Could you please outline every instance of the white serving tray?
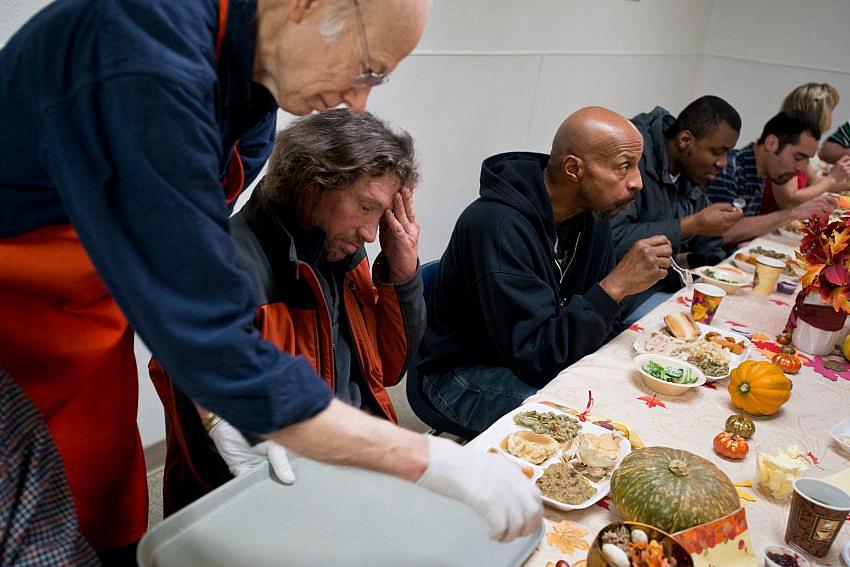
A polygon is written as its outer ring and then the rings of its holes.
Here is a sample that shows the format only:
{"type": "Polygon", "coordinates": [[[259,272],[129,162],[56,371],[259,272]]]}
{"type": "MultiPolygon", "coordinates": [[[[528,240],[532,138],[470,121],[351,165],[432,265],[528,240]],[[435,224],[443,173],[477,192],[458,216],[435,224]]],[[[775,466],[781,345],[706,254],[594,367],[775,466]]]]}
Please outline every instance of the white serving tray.
{"type": "Polygon", "coordinates": [[[285,567],[348,566],[445,566],[488,565],[509,567],[522,564],[535,549],[543,534],[543,526],[533,535],[504,544],[489,539],[487,524],[473,509],[461,503],[396,478],[363,470],[326,465],[289,453],[297,481],[292,486],[286,486],[273,479],[268,466],[262,466],[229,482],[152,528],[141,540],[137,554],[139,565],[146,567],[220,567],[240,565],[285,567]]]}
{"type": "MultiPolygon", "coordinates": [[[[524,467],[529,467],[535,472],[529,482],[534,482],[543,475],[544,469],[560,460],[561,455],[570,451],[563,451],[538,465],[534,465],[504,451],[500,447],[501,441],[508,435],[514,432],[529,429],[518,425],[513,422],[513,415],[529,411],[536,411],[540,413],[549,413],[564,414],[560,411],[542,403],[531,403],[522,405],[499,419],[476,440],[476,448],[482,452],[494,448],[505,457],[524,467]]],[[[610,476],[598,482],[589,481],[596,489],[596,493],[591,497],[580,504],[574,505],[543,497],[544,502],[551,507],[564,511],[583,509],[593,505],[607,495],[610,489],[610,476]]],[[[581,422],[582,433],[598,434],[612,433],[612,431],[589,422],[581,422]]],[[[625,456],[631,452],[631,446],[628,440],[620,437],[620,451],[615,468],[625,456]]]]}

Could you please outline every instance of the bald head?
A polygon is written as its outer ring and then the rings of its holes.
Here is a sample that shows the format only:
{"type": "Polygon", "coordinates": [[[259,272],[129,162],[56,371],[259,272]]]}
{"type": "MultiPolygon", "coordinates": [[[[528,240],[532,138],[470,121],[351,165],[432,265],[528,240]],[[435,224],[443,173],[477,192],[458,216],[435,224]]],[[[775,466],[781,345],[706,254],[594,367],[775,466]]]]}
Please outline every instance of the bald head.
{"type": "Polygon", "coordinates": [[[586,160],[608,156],[616,153],[625,147],[632,147],[643,142],[641,134],[630,121],[618,113],[602,107],[592,106],[580,109],[569,116],[560,126],[554,138],[550,155],[550,165],[560,170],[565,156],[572,155],[586,160]]]}
{"type": "Polygon", "coordinates": [[[560,126],[554,138],[546,172],[556,220],[569,217],[578,211],[591,210],[601,218],[609,218],[628,206],[642,186],[638,165],[643,149],[643,137],[633,124],[620,114],[601,107],[585,107],[570,115],[560,126]]]}

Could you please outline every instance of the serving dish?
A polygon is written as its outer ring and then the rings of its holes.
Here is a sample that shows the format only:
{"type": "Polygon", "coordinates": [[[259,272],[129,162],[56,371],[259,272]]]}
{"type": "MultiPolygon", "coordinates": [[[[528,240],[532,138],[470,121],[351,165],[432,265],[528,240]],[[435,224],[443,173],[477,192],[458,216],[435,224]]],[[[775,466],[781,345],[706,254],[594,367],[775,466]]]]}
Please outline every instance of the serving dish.
{"type": "Polygon", "coordinates": [[[752,274],[734,266],[724,265],[716,266],[703,266],[692,271],[700,277],[702,282],[710,284],[723,289],[728,294],[733,294],[742,288],[752,284],[752,274]]]}
{"type": "Polygon", "coordinates": [[[699,368],[685,361],[672,357],[650,353],[636,355],[633,360],[635,366],[647,387],[661,394],[672,396],[677,396],[685,394],[689,390],[700,386],[706,383],[706,376],[699,368]],[[653,361],[665,369],[677,369],[689,374],[695,379],[688,383],[679,383],[667,381],[654,376],[645,370],[646,365],[653,361]]]}

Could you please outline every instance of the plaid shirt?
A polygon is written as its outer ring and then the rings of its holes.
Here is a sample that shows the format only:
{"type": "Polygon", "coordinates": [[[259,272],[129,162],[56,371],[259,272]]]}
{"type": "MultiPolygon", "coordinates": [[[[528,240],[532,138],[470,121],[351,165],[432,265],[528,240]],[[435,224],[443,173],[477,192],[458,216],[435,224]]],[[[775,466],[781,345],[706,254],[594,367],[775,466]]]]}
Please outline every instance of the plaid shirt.
{"type": "Polygon", "coordinates": [[[729,152],[727,167],[720,171],[715,178],[709,184],[706,191],[709,198],[713,203],[725,202],[730,204],[736,197],[742,197],[747,201],[743,211],[745,216],[754,216],[759,214],[766,179],[758,177],[754,146],[753,142],[746,147],[729,152]]]}
{"type": "Polygon", "coordinates": [[[101,564],[79,531],[75,510],[61,460],[46,425],[37,409],[12,378],[0,368],[0,543],[0,565],[32,566],[95,566],[101,564]]]}
{"type": "Polygon", "coordinates": [[[850,148],[850,120],[841,125],[827,140],[838,144],[845,148],[850,148]]]}

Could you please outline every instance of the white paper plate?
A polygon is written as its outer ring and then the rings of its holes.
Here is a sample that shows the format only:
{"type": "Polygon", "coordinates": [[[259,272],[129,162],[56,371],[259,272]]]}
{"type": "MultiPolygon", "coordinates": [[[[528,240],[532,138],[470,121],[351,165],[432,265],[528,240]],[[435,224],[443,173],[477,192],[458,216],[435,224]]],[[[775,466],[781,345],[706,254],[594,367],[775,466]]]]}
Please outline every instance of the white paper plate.
{"type": "MultiPolygon", "coordinates": [[[[751,273],[755,273],[755,266],[746,262],[735,258],[739,254],[750,255],[752,249],[759,247],[763,249],[774,251],[788,256],[788,258],[796,260],[796,255],[793,248],[773,243],[766,246],[749,246],[735,251],[729,259],[737,267],[746,272],[751,273]]],[[[779,281],[788,282],[796,284],[800,283],[800,278],[783,274],[780,276],[779,281]]]]}
{"type": "MultiPolygon", "coordinates": [[[[729,352],[731,359],[729,364],[730,372],[735,368],[748,359],[751,351],[751,341],[742,334],[704,324],[697,322],[697,326],[700,331],[700,336],[703,336],[709,332],[713,331],[718,333],[725,337],[731,337],[737,342],[744,340],[745,347],[743,352],[739,355],[729,352]]],[[[659,331],[666,326],[663,319],[648,327],[638,335],[633,345],[634,349],[640,354],[649,353],[644,344],[646,339],[650,337],[653,332],[659,331]]],[[[718,381],[727,378],[729,374],[718,377],[706,376],[708,382],[718,381]]]]}
{"type": "MultiPolygon", "coordinates": [[[[476,441],[476,447],[481,451],[486,451],[495,447],[501,455],[525,467],[531,468],[534,472],[530,482],[534,482],[543,475],[544,469],[560,460],[562,454],[571,454],[572,450],[562,451],[537,466],[516,457],[500,449],[500,443],[508,435],[514,432],[528,429],[514,423],[513,418],[515,414],[530,411],[536,411],[540,413],[552,413],[568,415],[547,405],[539,403],[529,403],[519,407],[502,417],[483,433],[476,441]]],[[[598,482],[588,479],[591,485],[596,488],[596,493],[588,499],[581,503],[576,505],[567,504],[544,496],[543,501],[549,506],[564,511],[583,509],[594,504],[606,496],[610,489],[610,476],[598,482]]],[[[588,422],[580,422],[582,429],[582,433],[599,434],[611,433],[612,431],[588,422]]],[[[622,459],[631,452],[631,445],[627,439],[620,437],[619,446],[620,451],[615,468],[619,465],[622,459]]]]}
{"type": "Polygon", "coordinates": [[[800,242],[804,236],[802,234],[794,231],[789,230],[783,227],[783,228],[776,229],[779,235],[790,240],[800,242]]]}

